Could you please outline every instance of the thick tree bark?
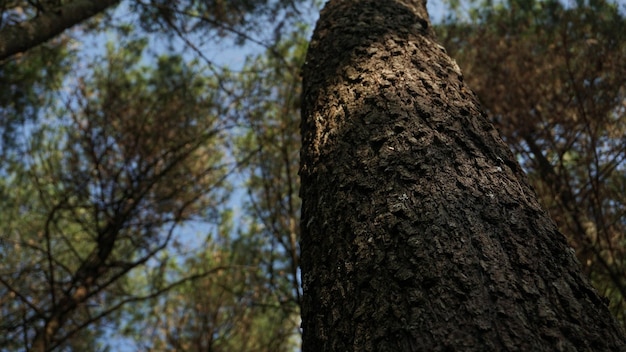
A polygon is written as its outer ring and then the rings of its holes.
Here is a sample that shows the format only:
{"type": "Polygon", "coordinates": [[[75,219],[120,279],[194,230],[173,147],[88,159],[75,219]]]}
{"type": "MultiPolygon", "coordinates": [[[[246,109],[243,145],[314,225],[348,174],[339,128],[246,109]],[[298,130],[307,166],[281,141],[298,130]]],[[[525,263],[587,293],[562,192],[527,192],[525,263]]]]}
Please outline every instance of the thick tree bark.
{"type": "Polygon", "coordinates": [[[0,62],[14,55],[28,50],[56,36],[61,33],[66,29],[71,27],[102,12],[108,8],[119,3],[121,0],[75,0],[59,7],[45,12],[32,20],[14,25],[8,26],[0,30],[0,62]]]}
{"type": "Polygon", "coordinates": [[[322,12],[314,34],[303,71],[301,195],[302,203],[303,351],[626,351],[623,332],[610,314],[604,302],[581,273],[580,267],[565,240],[539,205],[519,165],[487,119],[472,92],[465,85],[457,65],[434,40],[423,0],[331,0],[322,12]]]}

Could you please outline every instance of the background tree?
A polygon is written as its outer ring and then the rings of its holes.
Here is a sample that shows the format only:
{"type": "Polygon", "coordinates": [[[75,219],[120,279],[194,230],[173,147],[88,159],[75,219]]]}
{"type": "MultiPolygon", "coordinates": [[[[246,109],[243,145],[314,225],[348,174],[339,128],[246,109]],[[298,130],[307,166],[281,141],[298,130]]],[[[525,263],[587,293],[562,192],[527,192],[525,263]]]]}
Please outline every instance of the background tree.
{"type": "Polygon", "coordinates": [[[299,143],[298,120],[297,116],[300,81],[299,73],[306,47],[306,40],[301,34],[306,28],[301,28],[266,52],[250,58],[239,73],[233,73],[238,99],[234,109],[242,118],[232,146],[237,160],[245,160],[239,169],[241,173],[232,181],[244,183],[237,192],[243,200],[242,208],[231,211],[237,214],[236,224],[222,227],[218,237],[208,235],[200,247],[212,249],[203,253],[191,252],[180,269],[169,272],[168,277],[176,277],[203,268],[208,269],[218,267],[218,271],[200,279],[187,282],[150,301],[145,301],[127,324],[127,334],[137,342],[139,349],[158,350],[180,349],[184,350],[249,351],[291,351],[299,347],[300,285],[298,264],[299,254],[299,199],[297,195],[299,184],[297,175],[299,143]],[[151,342],[145,342],[146,331],[150,332],[151,342]]]}
{"type": "Polygon", "coordinates": [[[281,56],[263,55],[251,61],[246,70],[257,73],[245,80],[246,96],[241,107],[245,113],[248,132],[239,139],[239,152],[243,155],[253,155],[245,167],[248,197],[245,210],[252,222],[259,224],[249,227],[249,235],[261,239],[267,249],[266,264],[273,284],[283,297],[286,306],[298,313],[301,293],[299,270],[299,227],[300,209],[298,168],[300,143],[298,114],[301,82],[299,73],[306,51],[306,40],[302,35],[304,28],[292,33],[292,37],[280,42],[274,49],[281,56]]]}
{"type": "MultiPolygon", "coordinates": [[[[239,100],[261,85],[271,84],[262,73],[270,63],[260,59],[253,69],[261,75],[220,69],[201,51],[207,44],[193,39],[197,32],[214,41],[234,35],[237,42],[253,41],[267,47],[276,68],[292,44],[276,49],[271,45],[294,18],[293,2],[255,3],[185,3],[123,2],[124,7],[142,14],[125,22],[116,19],[117,12],[95,18],[2,62],[2,113],[4,134],[3,171],[8,177],[2,183],[3,232],[0,254],[5,261],[0,272],[0,307],[3,317],[0,350],[97,350],[111,346],[109,337],[125,325],[128,338],[137,339],[139,349],[163,349],[178,346],[232,350],[288,350],[297,342],[297,249],[293,245],[286,259],[276,241],[294,240],[295,219],[281,220],[276,225],[291,224],[290,231],[278,230],[274,239],[266,240],[256,220],[226,228],[225,198],[231,191],[226,182],[232,171],[257,157],[250,144],[233,150],[233,144],[249,126],[232,107],[249,108],[239,100]],[[82,54],[76,43],[84,44],[83,36],[103,32],[122,42],[120,48],[109,44],[106,55],[74,60],[82,54]],[[173,46],[184,44],[182,54],[153,54],[147,34],[165,37],[173,46]],[[275,22],[265,33],[248,34],[251,19],[268,23],[271,16],[275,22]],[[152,344],[130,327],[131,322],[157,332],[152,344]],[[187,229],[195,223],[203,227],[200,241],[191,239],[187,229]],[[159,321],[153,313],[161,306],[168,314],[159,321]],[[199,288],[206,291],[206,296],[187,294],[199,288]],[[167,298],[180,302],[181,312],[167,298]],[[74,77],[63,77],[71,68],[74,77]],[[206,316],[216,317],[207,323],[206,316]]],[[[3,3],[4,28],[26,26],[46,15],[36,2],[3,3]]],[[[298,203],[292,203],[298,186],[290,185],[291,213],[297,212],[298,203]]],[[[279,98],[266,97],[266,107],[279,98]]],[[[294,76],[297,65],[285,68],[294,76]]],[[[272,79],[284,77],[279,69],[272,79]]],[[[254,197],[263,197],[263,190],[258,190],[254,197]]],[[[269,119],[287,118],[276,115],[269,119]]]]}
{"type": "Polygon", "coordinates": [[[135,349],[157,351],[174,350],[197,351],[291,351],[296,348],[298,340],[294,338],[294,325],[292,320],[297,318],[297,314],[285,314],[274,288],[269,283],[263,262],[265,255],[258,244],[245,238],[231,238],[233,229],[226,225],[221,225],[217,236],[210,236],[201,243],[202,252],[189,250],[188,255],[177,255],[179,264],[170,265],[166,275],[171,280],[175,277],[181,284],[150,300],[144,301],[133,310],[132,318],[125,323],[124,333],[136,342],[135,349]],[[195,279],[179,281],[191,275],[195,279]]]}
{"type": "Polygon", "coordinates": [[[5,264],[1,278],[5,297],[14,297],[2,306],[3,313],[4,343],[26,343],[33,350],[49,350],[67,341],[81,328],[113,313],[124,304],[152,296],[152,291],[143,295],[128,291],[124,277],[130,270],[156,259],[155,255],[170,243],[175,226],[185,219],[210,216],[220,202],[219,191],[228,168],[219,162],[219,142],[228,122],[216,120],[219,107],[214,104],[215,97],[206,93],[206,87],[212,84],[176,57],[161,57],[153,72],[137,65],[143,42],[128,42],[124,50],[116,52],[112,46],[102,67],[95,69],[93,77],[86,77],[76,89],[73,104],[60,111],[54,120],[39,125],[25,145],[31,158],[20,165],[22,177],[6,185],[7,199],[22,205],[3,222],[5,240],[2,252],[16,254],[17,261],[5,264]],[[26,198],[16,200],[10,189],[23,189],[26,198]]]}
{"type": "Polygon", "coordinates": [[[561,233],[541,208],[518,163],[497,134],[464,81],[460,69],[434,39],[424,1],[343,1],[330,1],[322,11],[303,67],[301,191],[302,201],[303,351],[533,350],[542,351],[587,349],[609,351],[626,349],[623,332],[586,279],[561,233]]]}
{"type": "Polygon", "coordinates": [[[626,258],[624,254],[626,227],[625,181],[626,139],[626,112],[624,108],[626,81],[626,21],[617,5],[601,1],[582,3],[566,8],[559,1],[508,1],[494,7],[476,6],[473,22],[453,20],[441,27],[440,37],[464,70],[469,85],[475,89],[493,121],[528,173],[531,184],[538,192],[540,202],[550,213],[575,249],[585,271],[601,294],[611,299],[610,308],[623,324],[626,292],[626,258]]]}

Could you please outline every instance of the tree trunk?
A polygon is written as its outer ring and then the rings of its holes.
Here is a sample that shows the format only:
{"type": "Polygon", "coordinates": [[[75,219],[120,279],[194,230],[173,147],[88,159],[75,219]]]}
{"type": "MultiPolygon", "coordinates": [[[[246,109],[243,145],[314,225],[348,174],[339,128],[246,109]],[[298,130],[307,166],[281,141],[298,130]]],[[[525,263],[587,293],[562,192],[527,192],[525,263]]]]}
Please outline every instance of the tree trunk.
{"type": "Polygon", "coordinates": [[[435,41],[423,0],[331,0],[322,12],[314,34],[303,71],[301,195],[302,203],[303,351],[617,351],[626,350],[623,332],[596,291],[591,287],[563,236],[540,206],[519,165],[487,119],[472,92],[465,85],[457,65],[435,41]]]}

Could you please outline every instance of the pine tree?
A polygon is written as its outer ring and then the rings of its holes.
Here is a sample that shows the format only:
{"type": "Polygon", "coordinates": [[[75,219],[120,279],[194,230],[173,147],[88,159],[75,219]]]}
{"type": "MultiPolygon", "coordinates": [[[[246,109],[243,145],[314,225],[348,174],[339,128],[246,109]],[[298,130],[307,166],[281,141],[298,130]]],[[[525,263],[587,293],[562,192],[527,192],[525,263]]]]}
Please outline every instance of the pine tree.
{"type": "Polygon", "coordinates": [[[328,2],[318,22],[303,71],[301,182],[302,209],[303,351],[484,351],[523,350],[527,351],[626,350],[623,333],[604,302],[583,275],[571,249],[546,212],[542,210],[523,172],[466,85],[458,66],[435,40],[423,0],[401,0],[381,2],[374,0],[337,0],[328,2]]]}

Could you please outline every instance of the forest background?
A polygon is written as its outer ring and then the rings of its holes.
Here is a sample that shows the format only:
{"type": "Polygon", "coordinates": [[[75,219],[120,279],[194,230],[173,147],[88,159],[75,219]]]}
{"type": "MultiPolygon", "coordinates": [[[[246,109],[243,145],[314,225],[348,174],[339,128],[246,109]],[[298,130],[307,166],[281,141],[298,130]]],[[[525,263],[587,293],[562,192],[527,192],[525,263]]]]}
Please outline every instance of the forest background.
{"type": "MultiPolygon", "coordinates": [[[[29,26],[87,0],[3,0],[0,8],[0,351],[46,350],[73,351],[295,351],[300,343],[299,210],[299,121],[300,71],[314,22],[322,3],[310,0],[139,0],[107,1],[107,8],[79,20],[68,30],[47,33],[52,39],[9,52],[15,33],[27,33],[29,26]]],[[[521,163],[542,202],[574,249],[583,268],[623,326],[626,322],[626,5],[618,1],[449,0],[429,3],[438,38],[461,68],[501,134],[521,163]]]]}

